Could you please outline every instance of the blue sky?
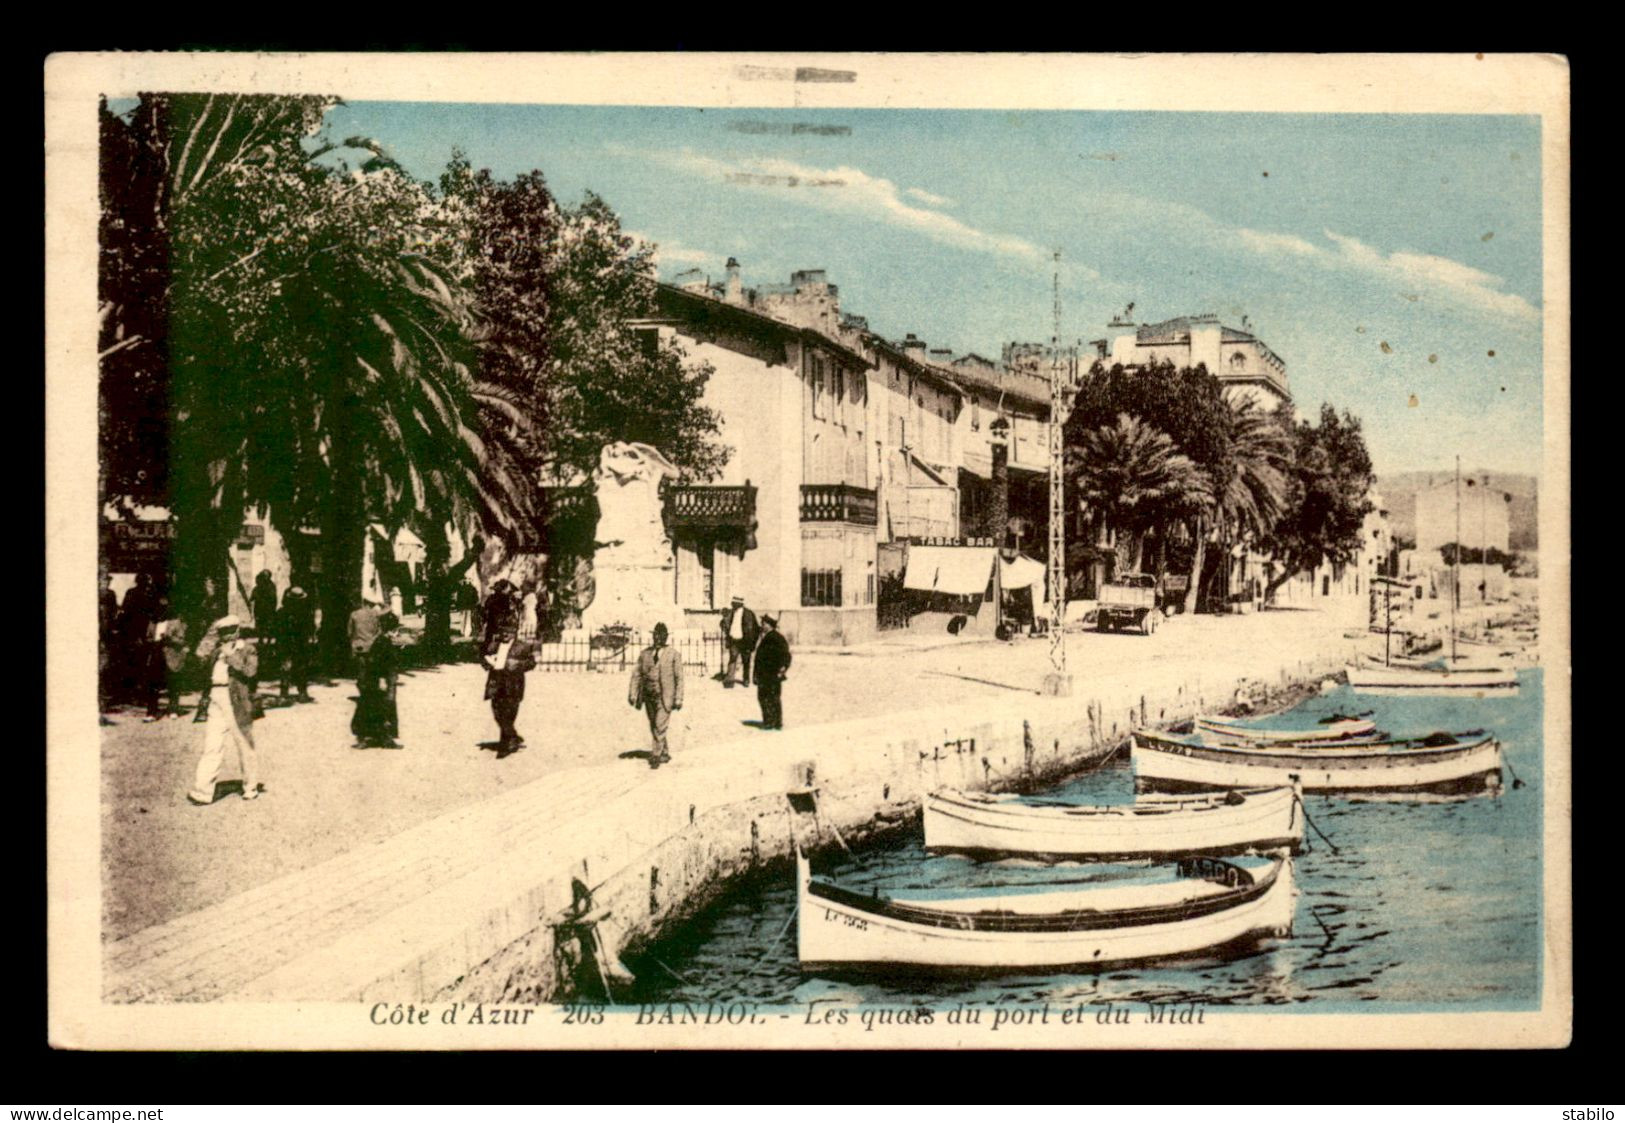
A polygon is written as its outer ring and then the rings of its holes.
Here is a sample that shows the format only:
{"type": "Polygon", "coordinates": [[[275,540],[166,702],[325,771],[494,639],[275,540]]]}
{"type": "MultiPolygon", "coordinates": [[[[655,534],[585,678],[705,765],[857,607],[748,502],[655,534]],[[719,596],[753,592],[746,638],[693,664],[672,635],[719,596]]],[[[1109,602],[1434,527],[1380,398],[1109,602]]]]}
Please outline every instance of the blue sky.
{"type": "Polygon", "coordinates": [[[538,167],[562,200],[593,189],[618,211],[627,229],[659,244],[662,277],[696,265],[719,277],[727,256],[740,258],[746,284],[786,280],[794,268],[826,268],[843,305],[891,338],[913,331],[934,346],[998,357],[1005,340],[1047,340],[1051,332],[1051,249],[1062,250],[1063,335],[1100,339],[1108,319],[1132,301],[1137,321],[1212,311],[1234,326],[1247,314],[1255,331],[1284,359],[1300,413],[1328,401],[1361,415],[1379,472],[1449,468],[1459,452],[1466,467],[1539,474],[1542,448],[1540,134],[1536,117],[859,110],[825,111],[352,103],[332,112],[332,133],[375,137],[419,178],[434,179],[457,145],[501,178],[538,167]]]}

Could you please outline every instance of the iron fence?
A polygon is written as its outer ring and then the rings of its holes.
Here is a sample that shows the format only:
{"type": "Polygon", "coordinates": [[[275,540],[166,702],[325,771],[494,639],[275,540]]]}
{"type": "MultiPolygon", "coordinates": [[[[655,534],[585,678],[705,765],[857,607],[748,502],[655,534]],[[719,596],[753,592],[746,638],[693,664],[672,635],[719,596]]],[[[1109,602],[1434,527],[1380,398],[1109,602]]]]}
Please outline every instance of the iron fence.
{"type": "MultiPolygon", "coordinates": [[[[629,674],[639,654],[650,642],[645,636],[634,633],[618,634],[566,636],[556,641],[538,643],[535,648],[536,670],[541,672],[625,671],[629,674]]],[[[707,675],[721,672],[726,666],[726,649],[720,634],[687,635],[679,633],[668,640],[667,646],[681,655],[685,670],[707,675]]]]}

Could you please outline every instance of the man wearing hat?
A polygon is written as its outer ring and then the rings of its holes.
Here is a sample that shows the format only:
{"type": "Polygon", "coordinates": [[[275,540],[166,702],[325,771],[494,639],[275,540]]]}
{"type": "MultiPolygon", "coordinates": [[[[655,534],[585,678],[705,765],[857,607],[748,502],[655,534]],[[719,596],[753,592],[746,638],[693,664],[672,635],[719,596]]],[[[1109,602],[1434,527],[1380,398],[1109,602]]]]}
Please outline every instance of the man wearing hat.
{"type": "Polygon", "coordinates": [[[256,753],[252,738],[253,686],[258,670],[258,658],[253,641],[239,634],[240,620],[228,614],[210,628],[220,639],[211,667],[209,703],[211,710],[204,736],[204,748],[187,798],[194,805],[208,805],[214,801],[216,783],[223,766],[229,742],[239,754],[242,777],[242,799],[255,800],[263,789],[259,781],[256,753]]]}
{"type": "Polygon", "coordinates": [[[282,662],[281,698],[288,699],[290,685],[296,687],[298,702],[305,703],[313,701],[309,693],[311,646],[314,633],[314,610],[311,600],[300,585],[295,584],[286,591],[276,618],[278,635],[277,652],[282,662]]]}
{"type": "Polygon", "coordinates": [[[655,770],[670,759],[667,735],[671,713],[682,708],[683,700],[682,656],[667,646],[668,630],[664,623],[657,623],[652,632],[652,644],[641,652],[633,671],[629,688],[629,704],[635,708],[642,707],[647,713],[652,741],[650,767],[655,770]]]}
{"type": "MultiPolygon", "coordinates": [[[[379,710],[375,696],[380,690],[379,675],[373,656],[373,649],[383,630],[383,608],[377,595],[369,591],[360,607],[352,612],[347,623],[347,633],[356,668],[357,698],[351,728],[355,737],[354,748],[367,748],[372,718],[379,710]]],[[[389,591],[383,590],[382,601],[387,603],[389,591]]]]}
{"type": "Polygon", "coordinates": [[[745,606],[744,597],[736,595],[732,599],[731,606],[722,621],[722,633],[726,644],[728,656],[724,685],[730,689],[739,681],[742,669],[744,686],[749,687],[751,683],[751,659],[760,631],[758,621],[754,613],[745,606]]]}
{"type": "Polygon", "coordinates": [[[520,750],[525,744],[524,738],[517,732],[516,723],[525,692],[525,673],[535,665],[532,644],[519,638],[521,604],[515,586],[507,579],[497,581],[484,609],[484,630],[480,650],[482,663],[488,673],[484,696],[491,704],[493,716],[499,726],[498,757],[502,758],[520,750]]]}
{"type": "Polygon", "coordinates": [[[754,671],[762,716],[760,729],[779,730],[783,728],[783,718],[781,689],[792,660],[787,640],[777,629],[777,617],[765,613],[761,620],[762,628],[760,638],[754,653],[754,671]]]}

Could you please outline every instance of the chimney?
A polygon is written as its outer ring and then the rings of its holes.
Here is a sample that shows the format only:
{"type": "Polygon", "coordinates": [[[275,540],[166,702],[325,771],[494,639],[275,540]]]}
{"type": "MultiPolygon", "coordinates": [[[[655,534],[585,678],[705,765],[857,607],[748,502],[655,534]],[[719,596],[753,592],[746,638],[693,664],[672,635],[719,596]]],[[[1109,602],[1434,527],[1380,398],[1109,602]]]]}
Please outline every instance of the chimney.
{"type": "Polygon", "coordinates": [[[736,258],[730,257],[726,263],[726,277],[724,298],[727,303],[738,305],[743,303],[743,292],[740,274],[740,265],[736,258]]]}
{"type": "Polygon", "coordinates": [[[901,345],[903,351],[912,358],[923,359],[927,349],[926,342],[918,338],[912,333],[908,333],[901,345]]]}

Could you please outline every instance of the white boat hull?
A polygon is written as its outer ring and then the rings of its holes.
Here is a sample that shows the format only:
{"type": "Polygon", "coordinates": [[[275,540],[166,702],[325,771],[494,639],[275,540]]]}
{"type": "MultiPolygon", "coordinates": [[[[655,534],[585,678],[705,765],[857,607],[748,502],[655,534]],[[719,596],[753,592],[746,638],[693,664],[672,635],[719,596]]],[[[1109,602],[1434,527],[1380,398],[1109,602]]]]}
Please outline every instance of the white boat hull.
{"type": "Polygon", "coordinates": [[[1376,694],[1429,694],[1448,695],[1503,694],[1515,691],[1517,687],[1516,671],[1512,668],[1444,669],[1351,666],[1346,669],[1349,684],[1357,693],[1376,694]]]}
{"type": "MultiPolygon", "coordinates": [[[[1098,923],[1110,914],[1096,915],[1097,926],[1055,931],[998,931],[973,928],[977,914],[965,914],[963,925],[921,923],[884,914],[855,901],[816,895],[804,861],[798,871],[798,951],[804,971],[931,971],[992,973],[1005,971],[1080,968],[1183,957],[1291,933],[1295,901],[1291,858],[1283,858],[1261,875],[1237,903],[1217,908],[1223,901],[1196,902],[1180,917],[1178,907],[1163,910],[1157,923],[1098,923]]],[[[1092,923],[1081,914],[1079,924],[1092,923]]]]}
{"type": "Polygon", "coordinates": [[[1301,844],[1304,824],[1296,792],[1289,786],[1248,791],[1232,804],[1223,796],[1143,799],[1132,805],[1105,807],[1037,806],[1004,797],[946,791],[929,795],[924,802],[925,847],[929,850],[978,854],[1087,859],[1155,857],[1289,847],[1301,844]]]}
{"type": "Polygon", "coordinates": [[[1366,748],[1246,750],[1201,746],[1135,733],[1132,740],[1132,760],[1137,781],[1153,787],[1180,789],[1228,788],[1300,782],[1304,791],[1322,793],[1399,791],[1464,792],[1499,786],[1502,750],[1493,738],[1437,748],[1386,750],[1378,743],[1366,748]]]}

